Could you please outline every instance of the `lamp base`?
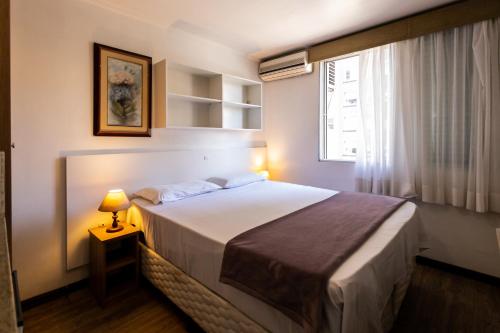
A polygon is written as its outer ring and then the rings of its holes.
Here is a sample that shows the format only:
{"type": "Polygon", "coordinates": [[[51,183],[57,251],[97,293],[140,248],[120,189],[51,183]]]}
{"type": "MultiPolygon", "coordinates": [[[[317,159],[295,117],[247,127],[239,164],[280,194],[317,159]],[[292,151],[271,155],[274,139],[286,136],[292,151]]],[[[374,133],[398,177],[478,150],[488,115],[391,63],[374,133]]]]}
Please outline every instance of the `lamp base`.
{"type": "Polygon", "coordinates": [[[111,226],[106,229],[107,234],[108,233],[112,233],[120,231],[124,229],[125,228],[121,225],[117,225],[116,227],[111,226]]]}
{"type": "Polygon", "coordinates": [[[113,222],[111,226],[106,229],[107,234],[108,233],[112,233],[120,231],[124,229],[124,228],[122,225],[118,224],[118,219],[117,212],[113,212],[113,217],[112,215],[113,221],[113,222]]]}

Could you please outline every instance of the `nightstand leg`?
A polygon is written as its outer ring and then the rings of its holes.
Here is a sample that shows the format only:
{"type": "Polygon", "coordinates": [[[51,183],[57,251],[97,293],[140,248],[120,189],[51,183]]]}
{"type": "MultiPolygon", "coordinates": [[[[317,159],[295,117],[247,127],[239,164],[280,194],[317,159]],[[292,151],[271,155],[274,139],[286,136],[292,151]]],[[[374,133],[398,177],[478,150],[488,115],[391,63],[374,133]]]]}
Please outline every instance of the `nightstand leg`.
{"type": "Polygon", "coordinates": [[[90,250],[91,260],[90,275],[91,289],[94,295],[97,299],[99,304],[102,306],[104,305],[104,301],[106,297],[106,273],[105,269],[106,265],[106,253],[105,244],[96,240],[95,238],[91,237],[90,240],[90,250]]]}

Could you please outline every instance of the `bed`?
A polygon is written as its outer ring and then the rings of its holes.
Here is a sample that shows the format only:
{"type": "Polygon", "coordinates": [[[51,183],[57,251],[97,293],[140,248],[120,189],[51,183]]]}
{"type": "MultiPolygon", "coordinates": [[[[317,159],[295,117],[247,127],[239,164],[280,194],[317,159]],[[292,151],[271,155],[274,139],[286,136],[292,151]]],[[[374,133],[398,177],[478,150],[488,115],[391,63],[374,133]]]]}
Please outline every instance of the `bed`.
{"type": "MultiPolygon", "coordinates": [[[[142,247],[143,254],[142,269],[145,276],[208,332],[232,331],[237,332],[302,332],[303,328],[277,310],[255,298],[219,281],[219,277],[225,244],[234,237],[243,232],[335,195],[335,191],[274,181],[263,181],[231,189],[226,189],[156,206],[144,199],[134,198],[127,215],[128,222],[139,224],[144,232],[146,245],[142,247]]],[[[414,263],[414,258],[418,251],[419,223],[415,204],[407,202],[391,215],[364,244],[341,265],[330,278],[323,302],[325,313],[320,332],[380,332],[389,330],[397,314],[409,283],[414,263]]]]}

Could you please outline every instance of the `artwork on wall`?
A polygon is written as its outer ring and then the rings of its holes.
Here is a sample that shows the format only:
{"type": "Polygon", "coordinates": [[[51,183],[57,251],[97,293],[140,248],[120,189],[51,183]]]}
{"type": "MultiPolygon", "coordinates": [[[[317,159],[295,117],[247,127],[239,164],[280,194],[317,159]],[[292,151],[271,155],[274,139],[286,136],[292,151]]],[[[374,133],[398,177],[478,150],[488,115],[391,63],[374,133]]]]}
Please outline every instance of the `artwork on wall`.
{"type": "Polygon", "coordinates": [[[94,43],[94,135],[101,136],[151,136],[151,110],[152,58],[103,45],[94,43]]]}

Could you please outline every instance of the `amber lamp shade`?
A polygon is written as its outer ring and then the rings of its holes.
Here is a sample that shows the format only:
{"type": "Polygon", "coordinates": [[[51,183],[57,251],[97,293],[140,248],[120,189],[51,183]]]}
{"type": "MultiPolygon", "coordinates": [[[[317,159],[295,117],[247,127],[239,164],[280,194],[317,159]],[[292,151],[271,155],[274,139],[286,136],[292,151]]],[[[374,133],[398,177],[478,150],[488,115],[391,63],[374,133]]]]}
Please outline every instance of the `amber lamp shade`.
{"type": "Polygon", "coordinates": [[[113,212],[113,217],[112,215],[113,220],[112,225],[105,230],[108,232],[116,232],[122,230],[123,226],[118,224],[118,219],[117,212],[121,210],[127,209],[131,205],[124,191],[120,189],[109,190],[98,209],[98,210],[102,212],[113,212]]]}

